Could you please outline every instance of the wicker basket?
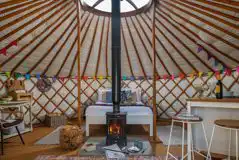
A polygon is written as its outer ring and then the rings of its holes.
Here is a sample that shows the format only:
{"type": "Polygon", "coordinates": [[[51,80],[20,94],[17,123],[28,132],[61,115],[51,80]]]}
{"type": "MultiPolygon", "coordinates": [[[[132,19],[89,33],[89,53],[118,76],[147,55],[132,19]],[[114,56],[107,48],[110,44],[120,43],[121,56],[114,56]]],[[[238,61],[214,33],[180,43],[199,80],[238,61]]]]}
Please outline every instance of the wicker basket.
{"type": "Polygon", "coordinates": [[[63,125],[67,124],[66,123],[66,117],[64,115],[57,113],[50,113],[52,114],[47,114],[45,118],[45,122],[46,126],[51,127],[57,127],[63,125]]]}

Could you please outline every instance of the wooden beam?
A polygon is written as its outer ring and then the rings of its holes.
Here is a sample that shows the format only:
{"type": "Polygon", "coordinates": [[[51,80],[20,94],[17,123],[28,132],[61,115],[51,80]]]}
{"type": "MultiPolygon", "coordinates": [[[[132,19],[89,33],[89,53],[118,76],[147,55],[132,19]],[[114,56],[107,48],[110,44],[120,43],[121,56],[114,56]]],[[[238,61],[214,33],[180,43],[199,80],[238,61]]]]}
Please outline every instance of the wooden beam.
{"type": "Polygon", "coordinates": [[[106,40],[105,49],[106,47],[105,54],[106,54],[105,59],[105,65],[106,69],[105,67],[106,73],[107,78],[109,76],[108,67],[108,52],[109,38],[110,23],[110,17],[108,17],[107,32],[106,36],[106,40]]]}
{"type": "Polygon", "coordinates": [[[78,111],[78,118],[80,128],[82,124],[81,111],[81,76],[80,71],[81,73],[80,66],[80,59],[81,43],[81,39],[80,41],[81,35],[81,24],[80,7],[78,0],[76,0],[77,8],[77,12],[78,16],[77,21],[78,26],[77,27],[78,38],[77,55],[77,76],[78,74],[77,79],[77,83],[78,95],[77,99],[78,105],[78,109],[77,107],[78,111]]]}
{"type": "Polygon", "coordinates": [[[102,44],[104,31],[105,21],[105,17],[103,17],[103,23],[102,21],[103,24],[101,30],[100,40],[98,52],[98,56],[95,72],[95,76],[97,77],[99,66],[101,56],[102,50],[102,44]]]}
{"type": "Polygon", "coordinates": [[[90,48],[87,54],[88,55],[86,61],[86,62],[83,69],[82,76],[84,76],[86,71],[87,66],[91,55],[94,44],[95,39],[96,35],[96,32],[98,28],[98,25],[100,17],[98,16],[96,23],[96,25],[94,27],[93,39],[91,41],[90,48]]]}
{"type": "MultiPolygon", "coordinates": [[[[16,33],[22,29],[23,29],[27,26],[32,24],[35,21],[40,19],[38,18],[41,18],[43,16],[48,14],[48,13],[61,5],[67,3],[63,1],[53,6],[47,10],[48,11],[43,12],[32,19],[28,21],[19,27],[15,29],[7,34],[1,37],[0,36],[0,41],[4,40],[12,35],[16,33]]],[[[16,21],[14,21],[12,22],[7,24],[7,25],[0,27],[1,28],[0,30],[1,30],[6,27],[6,28],[10,27],[15,24],[16,21]]],[[[24,16],[20,17],[23,19],[24,19],[28,16],[26,15],[24,16]]],[[[43,8],[45,7],[41,8],[41,9],[45,9],[43,8]]],[[[51,3],[47,4],[48,5],[51,3]]],[[[52,4],[54,4],[53,2],[52,4]]]]}
{"type": "MultiPolygon", "coordinates": [[[[126,40],[125,37],[123,30],[124,29],[121,29],[123,44],[124,42],[125,51],[127,58],[128,63],[129,65],[130,71],[132,76],[134,76],[134,75],[131,63],[129,53],[127,46],[126,40]]],[[[123,28],[122,25],[121,23],[121,28],[123,28]]]]}
{"type": "MultiPolygon", "coordinates": [[[[239,39],[239,36],[236,34],[232,32],[230,32],[230,31],[218,26],[218,25],[215,24],[211,22],[191,13],[191,9],[190,11],[188,11],[179,7],[171,2],[169,2],[165,0],[161,0],[161,3],[166,4],[168,6],[173,7],[173,8],[185,13],[198,20],[218,30],[220,30],[220,31],[225,33],[237,39],[239,39]]],[[[187,8],[189,8],[188,6],[187,8]]]]}
{"type": "Polygon", "coordinates": [[[151,17],[152,21],[152,46],[153,62],[153,72],[152,70],[153,76],[153,87],[152,85],[153,89],[153,141],[157,141],[157,136],[158,138],[157,131],[157,116],[156,99],[156,75],[157,77],[156,70],[156,53],[155,51],[156,49],[155,36],[156,38],[155,33],[155,1],[153,4],[152,19],[151,17]]]}
{"type": "MultiPolygon", "coordinates": [[[[69,29],[73,24],[76,19],[76,16],[68,25],[65,29],[60,35],[58,38],[51,46],[46,52],[45,55],[44,53],[42,57],[41,55],[41,57],[34,65],[34,66],[30,68],[28,73],[30,73],[43,61],[56,46],[60,41],[69,29]]],[[[72,15],[74,11],[72,11],[72,14],[68,14],[67,19],[72,15]]],[[[64,22],[63,20],[61,24],[60,22],[61,25],[59,25],[59,27],[54,29],[55,30],[56,30],[60,27],[63,23],[64,22]]],[[[47,69],[49,69],[48,67],[50,66],[48,64],[47,69]]],[[[58,51],[57,53],[54,54],[57,55],[58,51]]],[[[63,19],[66,20],[66,19],[67,18],[63,19]]],[[[51,64],[50,62],[49,64],[51,64]]]]}
{"type": "MultiPolygon", "coordinates": [[[[69,5],[71,3],[68,3],[64,5],[52,13],[46,18],[35,26],[34,27],[30,29],[26,32],[17,38],[18,41],[22,40],[24,38],[31,33],[41,26],[45,24],[47,21],[56,16],[58,16],[57,20],[54,21],[53,24],[57,23],[55,22],[57,21],[64,15],[66,14],[61,14],[59,17],[60,11],[61,11],[69,5]]],[[[5,48],[7,49],[11,47],[11,44],[8,44],[5,48]]],[[[71,8],[71,4],[67,10],[67,13],[71,8]]],[[[40,34],[40,36],[42,32],[43,33],[42,31],[40,34]]]]}
{"type": "MultiPolygon", "coordinates": [[[[4,66],[5,65],[16,56],[21,53],[24,49],[30,45],[39,38],[39,37],[53,26],[59,22],[62,17],[68,13],[71,9],[72,8],[67,9],[66,11],[61,14],[60,15],[60,11],[64,8],[59,8],[61,9],[57,10],[54,12],[53,13],[50,17],[54,16],[58,16],[58,17],[52,24],[48,26],[41,32],[28,43],[25,45],[14,54],[14,57],[12,57],[8,59],[1,64],[1,66],[4,66]]],[[[27,33],[26,35],[24,34],[22,35],[24,36],[18,37],[22,39],[25,35],[26,36],[32,32],[25,32],[27,33]]],[[[73,11],[69,13],[68,16],[70,16],[73,11]]],[[[63,23],[64,22],[64,18],[63,20],[59,23],[63,23]]],[[[10,47],[11,45],[9,44],[8,46],[10,47]]]]}
{"type": "Polygon", "coordinates": [[[237,25],[234,23],[224,20],[224,19],[209,13],[206,13],[210,10],[208,8],[204,11],[200,10],[201,8],[199,9],[195,8],[196,6],[199,7],[194,3],[186,2],[186,5],[184,1],[183,3],[182,0],[178,1],[179,0],[173,0],[172,3],[174,3],[178,6],[182,6],[188,9],[189,10],[194,11],[197,15],[198,13],[200,14],[210,18],[218,21],[224,24],[225,25],[229,26],[235,29],[239,29],[238,25],[237,25]]]}
{"type": "MultiPolygon", "coordinates": [[[[208,46],[209,46],[221,54],[230,59],[238,63],[239,63],[239,61],[236,59],[232,57],[231,57],[226,53],[224,53],[217,48],[212,45],[207,43],[198,36],[200,35],[198,35],[183,25],[179,24],[178,22],[171,18],[170,17],[169,15],[160,8],[157,8],[161,11],[160,12],[164,14],[176,23],[182,27],[196,37],[201,41],[202,41],[208,46]]],[[[226,41],[220,37],[215,35],[212,33],[201,27],[200,27],[184,18],[185,17],[180,17],[182,16],[175,14],[178,16],[183,20],[188,23],[194,26],[199,29],[204,31],[206,33],[211,34],[209,35],[216,37],[214,38],[218,38],[223,42],[229,45],[232,44],[227,41],[226,41]]],[[[173,11],[169,10],[166,6],[164,9],[170,12],[171,12],[173,11]]],[[[209,52],[206,48],[204,49],[208,52],[209,52]]],[[[163,6],[162,4],[161,6],[163,6]]]]}
{"type": "Polygon", "coordinates": [[[239,49],[239,46],[236,44],[234,44],[226,40],[221,37],[216,35],[201,27],[200,27],[197,25],[193,23],[184,17],[175,12],[173,9],[169,9],[167,6],[162,3],[161,2],[161,6],[159,6],[164,8],[175,15],[179,17],[186,22],[191,25],[198,29],[199,29],[208,34],[214,37],[228,45],[236,49],[239,49]]]}
{"type": "MultiPolygon", "coordinates": [[[[85,37],[89,30],[89,28],[93,19],[94,15],[89,13],[88,14],[85,20],[82,24],[81,27],[81,32],[82,31],[89,17],[90,17],[91,14],[92,16],[88,25],[86,28],[84,33],[82,32],[81,33],[81,35],[83,35],[81,39],[81,44],[83,44],[85,37]]],[[[71,67],[69,74],[69,76],[71,76],[75,65],[76,65],[77,55],[77,53],[76,53],[73,61],[71,67]]]]}
{"type": "MultiPolygon", "coordinates": [[[[143,33],[144,33],[147,40],[150,45],[152,46],[152,41],[147,34],[144,28],[141,23],[137,17],[136,15],[136,19],[139,25],[143,31],[143,33]]],[[[170,73],[168,69],[162,60],[162,59],[156,49],[156,55],[158,59],[162,65],[164,69],[167,73],[167,74],[171,74],[170,73]]],[[[140,17],[143,21],[149,30],[152,32],[152,28],[150,28],[149,24],[147,22],[142,16],[141,14],[140,17]]]]}
{"type": "Polygon", "coordinates": [[[124,17],[126,24],[129,34],[131,40],[134,48],[135,49],[135,53],[137,57],[140,67],[145,78],[147,78],[146,72],[145,71],[140,57],[139,54],[138,50],[133,38],[132,33],[129,26],[127,18],[124,17]]]}
{"type": "MultiPolygon", "coordinates": [[[[197,41],[190,36],[186,34],[186,32],[181,29],[174,24],[169,21],[168,19],[171,19],[173,22],[173,19],[168,16],[170,15],[168,15],[164,12],[163,11],[159,12],[156,11],[157,14],[161,16],[161,18],[162,18],[172,25],[174,27],[182,34],[192,41],[195,45],[197,45],[197,41]],[[166,15],[165,17],[162,13],[166,14],[166,15]]],[[[190,52],[193,54],[206,66],[212,70],[214,69],[211,67],[201,59],[198,55],[193,52],[190,52]]],[[[231,68],[226,64],[225,63],[217,58],[217,60],[221,61],[219,62],[221,63],[228,68],[231,68]]],[[[215,53],[212,53],[207,50],[207,49],[203,49],[208,53],[209,53],[209,54],[214,56],[215,53]]],[[[186,47],[190,50],[192,50],[187,46],[188,45],[182,44],[186,46],[183,46],[186,47]]],[[[229,58],[229,59],[231,58],[227,55],[226,54],[227,58],[229,58]]],[[[185,27],[181,25],[179,25],[182,27],[185,27]]],[[[178,39],[180,38],[176,37],[174,37],[178,39]]],[[[160,20],[156,18],[158,21],[160,20]]],[[[213,57],[216,58],[216,57],[217,56],[213,57]]],[[[175,22],[177,23],[176,20],[175,22]]],[[[224,53],[223,55],[225,56],[224,53]]]]}
{"type": "MultiPolygon", "coordinates": [[[[73,34],[74,32],[75,29],[76,31],[77,25],[78,24],[74,25],[73,29],[71,31],[67,36],[65,40],[64,40],[62,44],[58,50],[55,54],[53,58],[52,58],[50,62],[47,66],[48,67],[45,67],[44,71],[42,73],[43,75],[47,73],[48,70],[49,72],[49,69],[51,66],[54,67],[54,65],[52,65],[54,61],[57,57],[63,48],[66,44],[67,42],[73,34]]],[[[74,20],[72,21],[75,21],[75,17],[74,20]]],[[[69,26],[68,28],[70,28],[69,26]]]]}

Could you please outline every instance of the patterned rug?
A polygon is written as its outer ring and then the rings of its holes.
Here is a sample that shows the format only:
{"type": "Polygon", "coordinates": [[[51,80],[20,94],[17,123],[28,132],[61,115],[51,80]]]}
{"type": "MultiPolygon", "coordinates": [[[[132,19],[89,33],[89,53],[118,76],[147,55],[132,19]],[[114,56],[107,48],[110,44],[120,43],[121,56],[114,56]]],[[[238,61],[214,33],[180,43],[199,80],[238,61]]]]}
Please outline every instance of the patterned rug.
{"type": "MultiPolygon", "coordinates": [[[[102,156],[92,156],[84,157],[68,156],[64,156],[48,155],[40,155],[34,160],[106,160],[106,157],[102,156]]],[[[145,156],[131,156],[126,160],[165,160],[165,157],[161,157],[145,156]]]]}
{"type": "MultiPolygon", "coordinates": [[[[104,148],[103,150],[102,147],[104,147],[106,142],[105,143],[106,138],[104,137],[91,137],[89,138],[88,138],[84,145],[83,145],[79,151],[79,155],[82,156],[104,156],[105,154],[104,148]],[[96,150],[90,151],[85,151],[85,146],[88,144],[94,144],[96,146],[96,150]],[[100,147],[97,147],[98,146],[100,147]]],[[[128,136],[127,139],[127,146],[129,147],[133,145],[134,141],[141,141],[143,143],[143,147],[142,151],[141,151],[137,153],[131,153],[130,156],[153,156],[153,152],[152,147],[150,143],[146,137],[145,138],[141,137],[128,136]]]]}

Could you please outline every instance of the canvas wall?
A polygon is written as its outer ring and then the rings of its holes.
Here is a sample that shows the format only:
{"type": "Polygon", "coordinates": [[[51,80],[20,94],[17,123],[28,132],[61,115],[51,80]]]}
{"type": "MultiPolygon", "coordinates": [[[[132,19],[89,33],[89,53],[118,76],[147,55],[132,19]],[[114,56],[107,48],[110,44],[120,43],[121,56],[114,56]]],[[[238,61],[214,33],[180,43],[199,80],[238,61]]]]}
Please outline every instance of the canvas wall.
{"type": "MultiPolygon", "coordinates": [[[[65,79],[64,81],[58,80],[53,84],[51,90],[45,93],[41,93],[36,86],[37,78],[32,78],[29,80],[24,80],[26,86],[26,90],[33,93],[33,108],[32,106],[33,122],[36,123],[40,123],[44,121],[44,116],[48,113],[54,113],[56,112],[65,114],[69,118],[76,117],[77,109],[77,81],[74,79],[65,79]]],[[[173,114],[180,112],[186,111],[186,99],[188,98],[198,96],[194,86],[201,83],[207,86],[211,83],[211,84],[216,82],[215,76],[211,77],[206,76],[201,78],[188,78],[184,79],[176,78],[173,80],[157,80],[157,104],[158,118],[169,118],[173,114]]],[[[111,87],[111,80],[105,79],[99,80],[89,79],[87,80],[82,80],[81,84],[82,88],[81,93],[81,100],[82,108],[88,105],[93,104],[97,99],[97,90],[100,88],[106,88],[111,87]]],[[[122,86],[125,87],[138,88],[142,89],[142,99],[146,105],[152,106],[152,95],[153,91],[152,86],[152,80],[138,80],[134,81],[126,80],[122,82],[122,86]]],[[[224,90],[233,91],[239,96],[239,78],[238,73],[234,72],[231,76],[227,76],[223,75],[224,90]]],[[[7,92],[4,84],[8,77],[2,75],[0,78],[0,94],[3,95],[7,92]]],[[[84,109],[82,109],[83,113],[84,109]]]]}

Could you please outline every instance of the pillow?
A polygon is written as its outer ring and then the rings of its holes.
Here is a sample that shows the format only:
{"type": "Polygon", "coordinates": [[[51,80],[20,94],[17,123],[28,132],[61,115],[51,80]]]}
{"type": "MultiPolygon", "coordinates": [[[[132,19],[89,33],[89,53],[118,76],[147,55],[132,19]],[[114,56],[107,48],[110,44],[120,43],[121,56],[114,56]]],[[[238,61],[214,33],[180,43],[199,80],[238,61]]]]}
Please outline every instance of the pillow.
{"type": "Polygon", "coordinates": [[[106,97],[102,97],[104,96],[102,95],[108,91],[111,91],[113,89],[109,88],[102,88],[104,89],[99,89],[98,92],[98,100],[96,101],[101,102],[102,102],[106,99],[103,99],[106,97]]]}
{"type": "Polygon", "coordinates": [[[112,103],[112,93],[113,92],[109,91],[107,92],[106,93],[106,101],[103,101],[107,103],[112,103]]]}

